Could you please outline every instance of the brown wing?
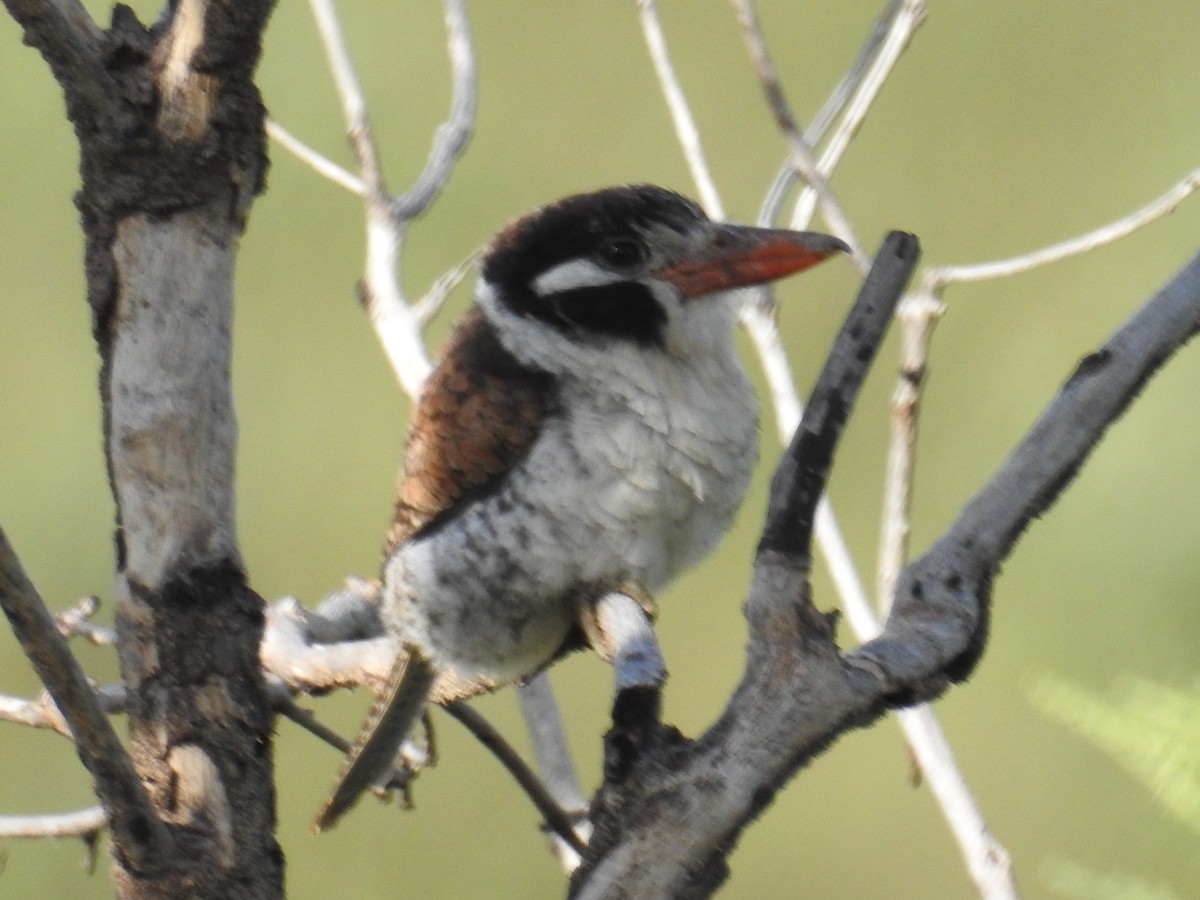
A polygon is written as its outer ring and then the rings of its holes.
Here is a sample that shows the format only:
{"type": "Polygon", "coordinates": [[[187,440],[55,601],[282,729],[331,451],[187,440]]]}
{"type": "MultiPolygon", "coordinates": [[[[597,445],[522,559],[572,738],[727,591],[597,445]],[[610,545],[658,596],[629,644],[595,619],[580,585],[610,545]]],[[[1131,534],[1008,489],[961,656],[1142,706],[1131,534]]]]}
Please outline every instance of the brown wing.
{"type": "Polygon", "coordinates": [[[392,526],[389,530],[385,555],[413,536],[453,515],[463,504],[495,490],[511,468],[526,456],[556,404],[553,377],[524,366],[501,345],[492,327],[477,307],[472,309],[453,331],[441,360],[426,383],[411,424],[392,526]]]}

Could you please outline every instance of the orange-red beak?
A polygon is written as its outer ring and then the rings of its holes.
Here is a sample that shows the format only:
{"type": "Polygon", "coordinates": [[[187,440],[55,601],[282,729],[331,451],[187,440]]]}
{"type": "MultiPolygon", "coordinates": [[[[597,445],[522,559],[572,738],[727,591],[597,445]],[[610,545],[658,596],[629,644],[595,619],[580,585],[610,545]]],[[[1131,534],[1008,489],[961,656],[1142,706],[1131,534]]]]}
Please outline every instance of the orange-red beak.
{"type": "Polygon", "coordinates": [[[848,246],[838,238],[819,233],[729,225],[720,225],[712,240],[695,257],[675,263],[655,272],[654,276],[675,284],[685,297],[691,298],[731,289],[770,282],[804,270],[822,261],[834,253],[849,251],[848,246]]]}

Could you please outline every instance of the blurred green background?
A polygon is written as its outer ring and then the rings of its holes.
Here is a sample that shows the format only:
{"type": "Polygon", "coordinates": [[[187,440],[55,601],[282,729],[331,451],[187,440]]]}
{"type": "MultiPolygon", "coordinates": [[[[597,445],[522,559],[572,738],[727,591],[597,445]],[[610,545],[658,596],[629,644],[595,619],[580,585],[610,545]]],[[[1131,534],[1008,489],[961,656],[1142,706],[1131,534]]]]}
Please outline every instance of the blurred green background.
{"type": "MultiPolygon", "coordinates": [[[[1189,347],[1151,383],[1059,504],[1025,536],[996,585],[991,644],[976,675],[936,707],[991,827],[1012,854],[1025,897],[1050,897],[1054,860],[1138,876],[1189,898],[1200,880],[1197,842],[1109,757],[1033,708],[1029,689],[1048,672],[1101,692],[1129,672],[1187,687],[1200,676],[1200,355],[1189,347]]],[[[933,265],[977,261],[1020,253],[1094,227],[1145,203],[1200,163],[1200,6],[1193,0],[1146,3],[931,2],[929,14],[833,183],[868,248],[890,227],[917,232],[933,265]]],[[[359,202],[274,147],[268,192],[254,206],[239,265],[234,377],[240,423],[239,530],[253,585],[268,601],[292,593],[312,604],[349,573],[374,574],[408,410],[355,299],[364,236],[359,202]]],[[[0,520],[46,599],[58,609],[89,593],[111,596],[111,512],[98,431],[97,361],[83,295],[75,142],[49,71],[9,19],[0,16],[0,336],[0,520]]],[[[633,2],[471,4],[482,81],[476,138],[442,200],[411,232],[403,280],[414,297],[512,216],[567,192],[638,179],[694,194],[644,48],[633,2]]],[[[1200,198],[1116,246],[1027,275],[951,291],[930,364],[915,508],[915,550],[929,545],[1005,455],[1070,371],[1197,249],[1200,198]]],[[[562,895],[563,878],[537,830],[537,815],[493,760],[444,715],[436,716],[442,763],[419,780],[413,813],[367,802],[332,833],[314,839],[307,827],[338,766],[338,755],[284,720],[278,726],[279,837],[287,854],[290,897],[522,897],[562,895]]],[[[910,763],[893,721],[846,737],[791,784],[739,844],[724,897],[967,897],[973,890],[928,790],[910,784],[910,763]]],[[[725,1],[663,2],[665,30],[731,218],[750,220],[783,154],[725,1]]],[[[777,441],[768,417],[760,477],[731,537],[712,560],[663,596],[659,630],[671,671],[666,716],[695,735],[716,717],[739,674],[744,633],[740,607],[777,441]]],[[[393,189],[418,173],[450,99],[439,3],[357,2],[342,9],[393,189]]],[[[801,117],[812,116],[853,57],[882,0],[819,4],[761,0],[758,7],[790,98],[801,117]]],[[[305,3],[283,2],[269,27],[259,81],[272,116],[323,152],[349,166],[339,110],[305,3]]],[[[883,455],[896,354],[893,338],[870,382],[834,471],[831,493],[863,572],[873,570],[883,455]]],[[[0,813],[64,810],[91,803],[86,775],[61,737],[0,723],[0,813]]],[[[782,323],[804,391],[856,287],[849,266],[835,262],[782,288],[782,323]]],[[[78,841],[4,843],[2,897],[110,897],[106,858],[88,875],[78,841]]],[[[595,786],[611,678],[602,662],[579,655],[554,671],[584,784],[595,786]]],[[[38,686],[8,632],[0,635],[0,693],[32,696],[38,686]]],[[[350,734],[368,703],[363,693],[311,701],[321,717],[350,734]]],[[[512,691],[482,700],[481,709],[525,748],[512,691]]],[[[78,646],[90,674],[103,681],[115,677],[111,652],[78,646]]],[[[462,287],[431,332],[435,342],[470,296],[462,287]]],[[[818,602],[835,604],[825,573],[817,573],[818,602]]]]}

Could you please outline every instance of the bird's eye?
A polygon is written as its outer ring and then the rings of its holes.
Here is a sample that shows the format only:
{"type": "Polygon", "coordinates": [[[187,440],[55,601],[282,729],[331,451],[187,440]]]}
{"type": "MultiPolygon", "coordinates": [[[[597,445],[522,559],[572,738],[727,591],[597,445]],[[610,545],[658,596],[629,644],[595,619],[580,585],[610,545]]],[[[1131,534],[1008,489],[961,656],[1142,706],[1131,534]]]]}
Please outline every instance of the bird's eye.
{"type": "Polygon", "coordinates": [[[641,243],[631,238],[618,238],[609,239],[600,246],[599,254],[604,262],[614,267],[625,269],[634,267],[644,262],[646,258],[646,250],[641,243]]]}

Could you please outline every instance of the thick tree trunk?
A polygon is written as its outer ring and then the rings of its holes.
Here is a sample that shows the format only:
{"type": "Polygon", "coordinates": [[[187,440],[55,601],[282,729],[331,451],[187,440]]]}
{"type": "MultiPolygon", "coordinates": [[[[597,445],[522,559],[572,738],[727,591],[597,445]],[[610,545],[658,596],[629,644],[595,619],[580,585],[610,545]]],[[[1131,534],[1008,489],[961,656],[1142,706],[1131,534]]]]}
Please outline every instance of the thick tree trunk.
{"type": "MultiPolygon", "coordinates": [[[[64,88],[68,112],[80,141],[83,188],[77,198],[85,229],[89,302],[102,361],[100,386],[109,474],[115,502],[119,655],[127,687],[132,760],[160,821],[144,828],[111,818],[115,881],[121,897],[282,897],[283,861],[275,836],[270,707],[258,659],[263,623],[263,602],[247,585],[235,530],[234,473],[236,430],[230,386],[230,338],[235,260],[247,210],[263,186],[266,167],[263,108],[252,78],[271,1],[251,0],[228,4],[181,0],[148,30],[124,7],[116,7],[111,28],[103,32],[75,1],[5,0],[64,88]]],[[[101,764],[92,768],[98,781],[110,776],[101,764]]]]}
{"type": "Polygon", "coordinates": [[[128,870],[117,857],[117,882],[123,896],[271,897],[280,895],[281,859],[274,838],[274,802],[270,746],[271,715],[257,658],[263,623],[263,601],[246,586],[234,529],[233,468],[236,430],[229,386],[229,348],[232,274],[239,225],[229,217],[232,196],[228,192],[215,203],[162,218],[140,214],[124,218],[114,229],[115,286],[102,387],[108,415],[106,443],[119,520],[118,632],[135,764],[165,822],[178,827],[179,857],[160,877],[128,870]]]}

